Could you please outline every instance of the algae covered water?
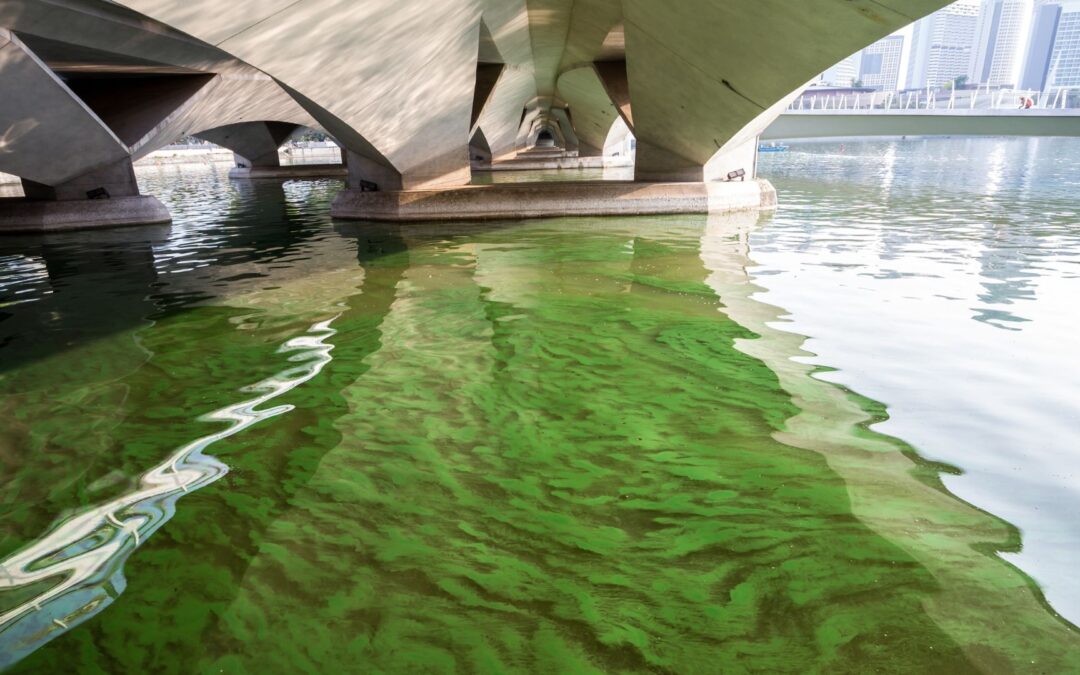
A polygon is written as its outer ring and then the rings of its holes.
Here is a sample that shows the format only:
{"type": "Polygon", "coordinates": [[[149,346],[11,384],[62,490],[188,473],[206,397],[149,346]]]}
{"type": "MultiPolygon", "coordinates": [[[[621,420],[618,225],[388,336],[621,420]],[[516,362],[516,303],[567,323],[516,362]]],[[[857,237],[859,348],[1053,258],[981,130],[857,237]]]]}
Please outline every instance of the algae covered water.
{"type": "MultiPolygon", "coordinates": [[[[816,227],[897,233],[829,194],[857,191],[866,205],[882,204],[876,167],[861,173],[817,146],[766,165],[790,205],[775,216],[553,220],[469,225],[395,226],[331,223],[327,209],[339,183],[232,184],[214,169],[143,170],[142,187],[161,196],[177,219],[171,227],[0,240],[0,664],[16,672],[700,673],[731,672],[1068,672],[1080,670],[1080,634],[1066,618],[1069,598],[1049,603],[1043,589],[1069,588],[1055,567],[1026,563],[1026,527],[1058,532],[1062,511],[1017,524],[963,486],[994,474],[940,449],[940,422],[904,408],[906,390],[877,385],[859,350],[925,366],[932,354],[899,353],[886,332],[847,348],[827,321],[854,297],[835,276],[855,269],[827,257],[861,244],[811,236],[816,227]]],[[[1009,239],[1033,261],[1024,271],[1076,289],[1076,215],[1062,198],[1036,221],[1055,241],[1009,239]]],[[[942,215],[931,199],[911,207],[924,218],[904,231],[920,243],[939,239],[942,215]]],[[[1035,486],[1058,489],[1036,459],[1017,451],[1011,460],[1035,486]]],[[[986,211],[956,209],[944,230],[974,232],[986,211]]],[[[1068,385],[1057,384],[1050,419],[1068,415],[1068,385]]],[[[888,298],[888,274],[856,277],[888,298]]],[[[1019,433],[1027,418],[1004,417],[1000,433],[1019,433]]],[[[1066,531],[1054,557],[1075,554],[1066,531]]],[[[911,185],[929,180],[916,162],[911,185]]],[[[1030,203],[1053,200],[1033,186],[1030,203]]],[[[1004,460],[1005,446],[978,455],[1004,460]]],[[[935,152],[902,144],[893,152],[935,152]]]]}

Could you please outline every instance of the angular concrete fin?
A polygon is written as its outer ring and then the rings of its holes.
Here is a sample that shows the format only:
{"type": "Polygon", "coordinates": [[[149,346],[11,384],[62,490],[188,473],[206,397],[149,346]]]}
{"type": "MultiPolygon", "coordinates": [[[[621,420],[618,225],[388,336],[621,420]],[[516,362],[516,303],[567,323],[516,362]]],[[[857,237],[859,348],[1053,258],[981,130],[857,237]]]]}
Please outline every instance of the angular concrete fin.
{"type": "Polygon", "coordinates": [[[12,33],[0,33],[0,90],[6,95],[0,96],[0,170],[44,185],[60,185],[94,169],[127,158],[127,147],[64,83],[57,75],[12,33]]]}
{"type": "Polygon", "coordinates": [[[473,134],[470,141],[470,160],[489,162],[492,160],[492,152],[486,137],[481,129],[477,128],[473,134]]]}
{"type": "Polygon", "coordinates": [[[481,17],[479,29],[479,39],[474,93],[471,116],[470,129],[475,129],[484,108],[491,96],[500,77],[505,69],[505,63],[487,23],[481,17]]]}
{"type": "Polygon", "coordinates": [[[631,130],[634,128],[630,91],[625,60],[619,61],[600,61],[593,64],[595,70],[609,97],[631,130]]]}
{"type": "Polygon", "coordinates": [[[475,128],[479,120],[480,116],[505,68],[505,64],[495,64],[477,63],[476,81],[471,118],[470,128],[475,128]]]}
{"type": "Polygon", "coordinates": [[[92,76],[65,75],[66,85],[128,146],[133,146],[189,100],[214,78],[214,74],[157,74],[135,75],[104,73],[96,73],[92,76]]]}
{"type": "Polygon", "coordinates": [[[265,122],[267,129],[272,139],[277,143],[278,149],[295,133],[300,129],[299,125],[285,122],[265,122]]]}
{"type": "Polygon", "coordinates": [[[564,143],[564,148],[571,151],[579,149],[580,142],[570,117],[568,109],[558,108],[552,108],[551,113],[552,117],[558,122],[559,129],[562,134],[564,143]]]}
{"type": "Polygon", "coordinates": [[[478,62],[486,64],[506,63],[487,24],[483,19],[480,20],[480,26],[478,56],[478,62]]]}

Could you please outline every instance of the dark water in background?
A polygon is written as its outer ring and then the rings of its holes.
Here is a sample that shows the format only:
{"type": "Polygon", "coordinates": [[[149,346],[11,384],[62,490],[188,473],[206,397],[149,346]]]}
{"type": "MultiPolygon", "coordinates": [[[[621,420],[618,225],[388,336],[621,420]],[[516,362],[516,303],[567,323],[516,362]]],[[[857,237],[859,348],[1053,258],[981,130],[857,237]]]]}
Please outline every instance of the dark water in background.
{"type": "Polygon", "coordinates": [[[451,227],[332,224],[326,215],[336,182],[231,183],[215,170],[170,167],[141,171],[142,188],[163,198],[176,218],[169,227],[0,240],[0,658],[20,672],[454,672],[982,671],[1063,672],[1080,669],[1080,634],[1046,604],[1035,577],[1059,613],[1077,619],[1076,556],[1078,366],[1075,356],[1080,146],[1059,142],[980,140],[804,146],[762,162],[782,193],[783,209],[773,217],[573,219],[451,227]]]}

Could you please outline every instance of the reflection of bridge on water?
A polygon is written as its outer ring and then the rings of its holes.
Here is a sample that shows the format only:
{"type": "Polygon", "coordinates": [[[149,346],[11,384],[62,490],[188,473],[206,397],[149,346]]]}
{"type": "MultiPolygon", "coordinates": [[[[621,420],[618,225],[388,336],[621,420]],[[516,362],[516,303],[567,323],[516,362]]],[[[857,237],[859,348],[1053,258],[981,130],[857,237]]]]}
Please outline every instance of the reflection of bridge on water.
{"type": "Polygon", "coordinates": [[[946,92],[940,100],[936,91],[896,92],[860,92],[821,94],[809,91],[793,101],[787,110],[762,135],[763,140],[865,136],[1080,136],[1080,98],[1068,89],[1054,92],[1037,93],[1008,90],[986,91],[975,90],[946,92]],[[1020,99],[1031,100],[1032,108],[1020,107],[1020,99]]]}

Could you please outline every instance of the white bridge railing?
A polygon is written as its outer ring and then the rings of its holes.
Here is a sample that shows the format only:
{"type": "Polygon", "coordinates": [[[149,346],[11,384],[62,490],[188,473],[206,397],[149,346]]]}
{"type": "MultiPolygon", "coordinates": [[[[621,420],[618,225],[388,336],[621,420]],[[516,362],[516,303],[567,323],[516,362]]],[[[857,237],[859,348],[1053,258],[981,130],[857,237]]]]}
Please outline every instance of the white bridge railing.
{"type": "Polygon", "coordinates": [[[886,91],[825,94],[807,90],[789,106],[789,110],[795,111],[890,110],[894,111],[915,110],[997,110],[1026,108],[1026,100],[1031,99],[1033,109],[1080,110],[1080,89],[1059,88],[1051,91],[1039,92],[1028,90],[1004,89],[991,89],[987,87],[976,89],[934,89],[899,91],[886,91]]]}

